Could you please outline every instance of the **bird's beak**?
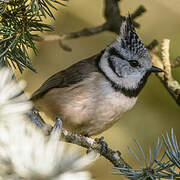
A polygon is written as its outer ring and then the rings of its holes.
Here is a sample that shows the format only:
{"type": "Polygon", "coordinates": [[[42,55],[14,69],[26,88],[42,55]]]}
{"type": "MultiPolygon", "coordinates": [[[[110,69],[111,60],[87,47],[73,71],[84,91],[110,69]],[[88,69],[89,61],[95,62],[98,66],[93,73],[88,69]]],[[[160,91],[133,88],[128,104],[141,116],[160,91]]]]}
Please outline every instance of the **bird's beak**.
{"type": "Polygon", "coordinates": [[[153,66],[152,67],[150,71],[153,72],[163,72],[165,71],[157,67],[153,66]]]}

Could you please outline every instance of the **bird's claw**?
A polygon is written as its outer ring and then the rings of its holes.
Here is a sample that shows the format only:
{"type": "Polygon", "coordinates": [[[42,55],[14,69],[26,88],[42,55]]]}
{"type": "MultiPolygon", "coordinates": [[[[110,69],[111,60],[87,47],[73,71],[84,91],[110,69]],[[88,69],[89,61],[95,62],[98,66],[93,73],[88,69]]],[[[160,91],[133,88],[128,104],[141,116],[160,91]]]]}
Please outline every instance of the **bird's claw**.
{"type": "Polygon", "coordinates": [[[104,137],[103,136],[99,138],[95,138],[95,140],[97,143],[101,145],[100,152],[100,154],[103,154],[107,152],[108,150],[108,144],[104,141],[104,137]]]}
{"type": "Polygon", "coordinates": [[[60,133],[62,128],[62,119],[61,121],[60,117],[56,117],[56,121],[52,129],[51,128],[51,133],[55,132],[60,133]]]}

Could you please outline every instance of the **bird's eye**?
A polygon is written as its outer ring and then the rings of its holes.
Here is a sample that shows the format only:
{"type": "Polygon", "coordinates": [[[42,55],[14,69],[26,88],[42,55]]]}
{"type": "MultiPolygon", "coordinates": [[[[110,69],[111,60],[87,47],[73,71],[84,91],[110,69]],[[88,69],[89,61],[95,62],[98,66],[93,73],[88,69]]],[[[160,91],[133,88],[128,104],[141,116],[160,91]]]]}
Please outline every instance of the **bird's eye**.
{"type": "Polygon", "coordinates": [[[129,64],[133,67],[137,67],[141,65],[137,62],[139,61],[134,60],[130,60],[132,61],[129,61],[129,64]]]}

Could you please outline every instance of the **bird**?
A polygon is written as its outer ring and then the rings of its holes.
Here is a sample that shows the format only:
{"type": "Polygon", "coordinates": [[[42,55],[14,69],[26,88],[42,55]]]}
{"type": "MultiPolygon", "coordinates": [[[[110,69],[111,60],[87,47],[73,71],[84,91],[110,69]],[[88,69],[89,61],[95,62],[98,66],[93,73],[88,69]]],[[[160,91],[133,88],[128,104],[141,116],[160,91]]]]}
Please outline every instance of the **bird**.
{"type": "Polygon", "coordinates": [[[38,110],[43,112],[53,120],[57,117],[61,118],[64,128],[78,134],[87,136],[91,136],[99,134],[111,127],[115,123],[127,112],[133,108],[136,103],[139,94],[146,83],[147,79],[152,72],[164,72],[161,69],[152,65],[151,58],[144,44],[137,34],[133,25],[132,19],[129,15],[122,23],[118,37],[109,45],[99,53],[91,57],[84,59],[53,75],[44,82],[41,87],[32,94],[31,100],[34,102],[35,106],[38,110]]]}

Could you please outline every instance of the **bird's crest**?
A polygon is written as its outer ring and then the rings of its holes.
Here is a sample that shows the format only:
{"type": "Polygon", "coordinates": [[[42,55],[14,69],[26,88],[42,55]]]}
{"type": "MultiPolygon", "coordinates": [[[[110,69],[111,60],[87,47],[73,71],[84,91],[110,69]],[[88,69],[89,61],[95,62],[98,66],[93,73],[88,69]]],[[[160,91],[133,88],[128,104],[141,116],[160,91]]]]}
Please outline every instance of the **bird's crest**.
{"type": "Polygon", "coordinates": [[[142,54],[147,53],[147,48],[146,50],[145,46],[139,37],[136,33],[133,23],[133,21],[130,15],[129,15],[122,24],[120,30],[120,34],[117,39],[117,41],[121,43],[121,46],[122,48],[130,50],[133,54],[144,55],[142,54]]]}

